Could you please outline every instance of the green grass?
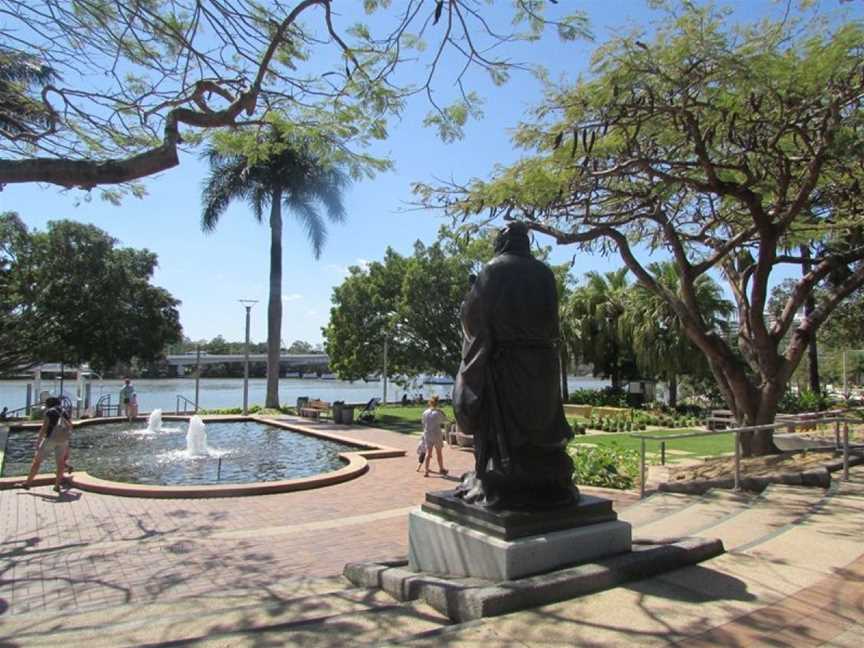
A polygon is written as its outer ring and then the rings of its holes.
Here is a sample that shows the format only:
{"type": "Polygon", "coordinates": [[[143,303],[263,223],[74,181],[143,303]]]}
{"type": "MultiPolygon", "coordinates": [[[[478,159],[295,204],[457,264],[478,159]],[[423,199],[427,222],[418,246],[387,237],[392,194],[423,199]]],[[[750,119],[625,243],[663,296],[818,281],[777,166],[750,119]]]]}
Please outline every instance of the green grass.
{"type": "MultiPolygon", "coordinates": [[[[368,424],[376,427],[404,434],[422,434],[422,429],[421,417],[427,405],[412,405],[406,406],[396,405],[378,406],[376,411],[375,420],[368,424]]],[[[452,406],[445,405],[440,408],[451,422],[454,418],[452,406]]]]}
{"type": "MultiPolygon", "coordinates": [[[[715,435],[695,438],[673,439],[666,442],[666,449],[688,452],[697,457],[715,456],[725,453],[734,452],[734,435],[715,435]]],[[[589,443],[601,446],[608,446],[615,445],[625,449],[640,450],[640,440],[632,437],[631,433],[580,435],[574,438],[574,443],[589,443]]],[[[672,435],[696,431],[691,429],[654,429],[636,433],[662,436],[672,435]]],[[[660,453],[660,441],[646,440],[646,449],[648,453],[660,453]]],[[[667,454],[667,461],[674,461],[676,456],[667,454]]]]}
{"type": "MultiPolygon", "coordinates": [[[[421,416],[427,405],[412,405],[404,407],[399,405],[378,406],[375,419],[370,425],[404,434],[420,434],[422,431],[421,416]]],[[[704,437],[671,440],[666,443],[667,450],[677,450],[691,453],[696,457],[714,456],[734,451],[733,435],[716,435],[704,437]]],[[[626,449],[639,450],[641,442],[629,433],[579,435],[574,438],[575,443],[589,443],[606,447],[614,445],[626,449]]],[[[664,435],[672,435],[695,431],[691,429],[652,429],[638,434],[664,435]]],[[[645,449],[650,453],[660,453],[660,442],[648,440],[645,449]]],[[[450,421],[454,419],[452,406],[446,405],[441,408],[450,421]]],[[[674,461],[676,455],[667,455],[667,461],[674,461]]]]}

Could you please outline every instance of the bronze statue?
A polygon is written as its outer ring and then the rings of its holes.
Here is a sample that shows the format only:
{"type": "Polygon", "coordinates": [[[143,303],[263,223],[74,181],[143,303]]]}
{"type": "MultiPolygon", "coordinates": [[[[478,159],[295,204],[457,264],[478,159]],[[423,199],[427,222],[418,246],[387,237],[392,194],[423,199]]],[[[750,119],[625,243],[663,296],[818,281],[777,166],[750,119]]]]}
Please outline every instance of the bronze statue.
{"type": "Polygon", "coordinates": [[[559,325],[556,281],[551,270],[531,255],[527,226],[513,222],[498,235],[495,257],[474,281],[462,306],[463,348],[461,364],[455,385],[453,403],[458,424],[464,433],[474,435],[475,471],[465,477],[457,492],[465,501],[494,509],[508,510],[550,508],[572,504],[579,496],[572,480],[573,465],[565,447],[574,434],[565,419],[560,392],[559,325]]]}

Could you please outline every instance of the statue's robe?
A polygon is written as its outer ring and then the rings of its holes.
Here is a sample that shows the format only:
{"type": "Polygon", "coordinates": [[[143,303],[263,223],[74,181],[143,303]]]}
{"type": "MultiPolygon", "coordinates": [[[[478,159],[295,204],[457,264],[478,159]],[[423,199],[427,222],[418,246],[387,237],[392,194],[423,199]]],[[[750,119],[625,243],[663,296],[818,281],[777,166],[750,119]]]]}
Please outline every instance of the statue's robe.
{"type": "Polygon", "coordinates": [[[570,503],[578,494],[572,484],[572,463],[565,446],[573,434],[565,418],[560,392],[559,323],[556,281],[550,269],[531,255],[526,247],[498,254],[477,277],[462,306],[463,346],[462,360],[454,390],[454,408],[458,423],[463,432],[473,435],[475,447],[475,474],[467,476],[458,490],[465,500],[485,506],[508,509],[553,507],[570,503]]]}

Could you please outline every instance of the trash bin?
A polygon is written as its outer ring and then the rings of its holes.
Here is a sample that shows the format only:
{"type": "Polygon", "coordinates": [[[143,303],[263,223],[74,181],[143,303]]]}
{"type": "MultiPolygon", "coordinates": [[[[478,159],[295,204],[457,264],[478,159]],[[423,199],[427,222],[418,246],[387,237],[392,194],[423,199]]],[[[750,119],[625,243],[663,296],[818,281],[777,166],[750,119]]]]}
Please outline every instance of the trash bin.
{"type": "Polygon", "coordinates": [[[354,418],[354,407],[350,406],[343,406],[341,410],[341,423],[345,425],[352,425],[354,418]]]}
{"type": "Polygon", "coordinates": [[[297,398],[296,409],[297,407],[297,414],[299,414],[301,408],[306,406],[307,405],[309,401],[309,397],[303,396],[297,398]]]}
{"type": "Polygon", "coordinates": [[[335,401],[332,403],[332,407],[333,419],[334,423],[341,424],[343,415],[344,401],[335,401]]]}

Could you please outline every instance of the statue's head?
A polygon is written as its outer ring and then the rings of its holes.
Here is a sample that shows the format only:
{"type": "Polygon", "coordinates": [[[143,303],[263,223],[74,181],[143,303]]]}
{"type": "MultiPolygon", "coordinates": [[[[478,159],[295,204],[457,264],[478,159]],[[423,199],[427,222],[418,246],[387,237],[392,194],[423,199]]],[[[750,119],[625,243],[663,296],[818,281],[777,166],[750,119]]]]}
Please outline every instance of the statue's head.
{"type": "Polygon", "coordinates": [[[515,221],[510,223],[500,230],[495,243],[495,254],[501,254],[507,252],[513,252],[526,254],[530,254],[529,228],[522,222],[515,221]]]}

